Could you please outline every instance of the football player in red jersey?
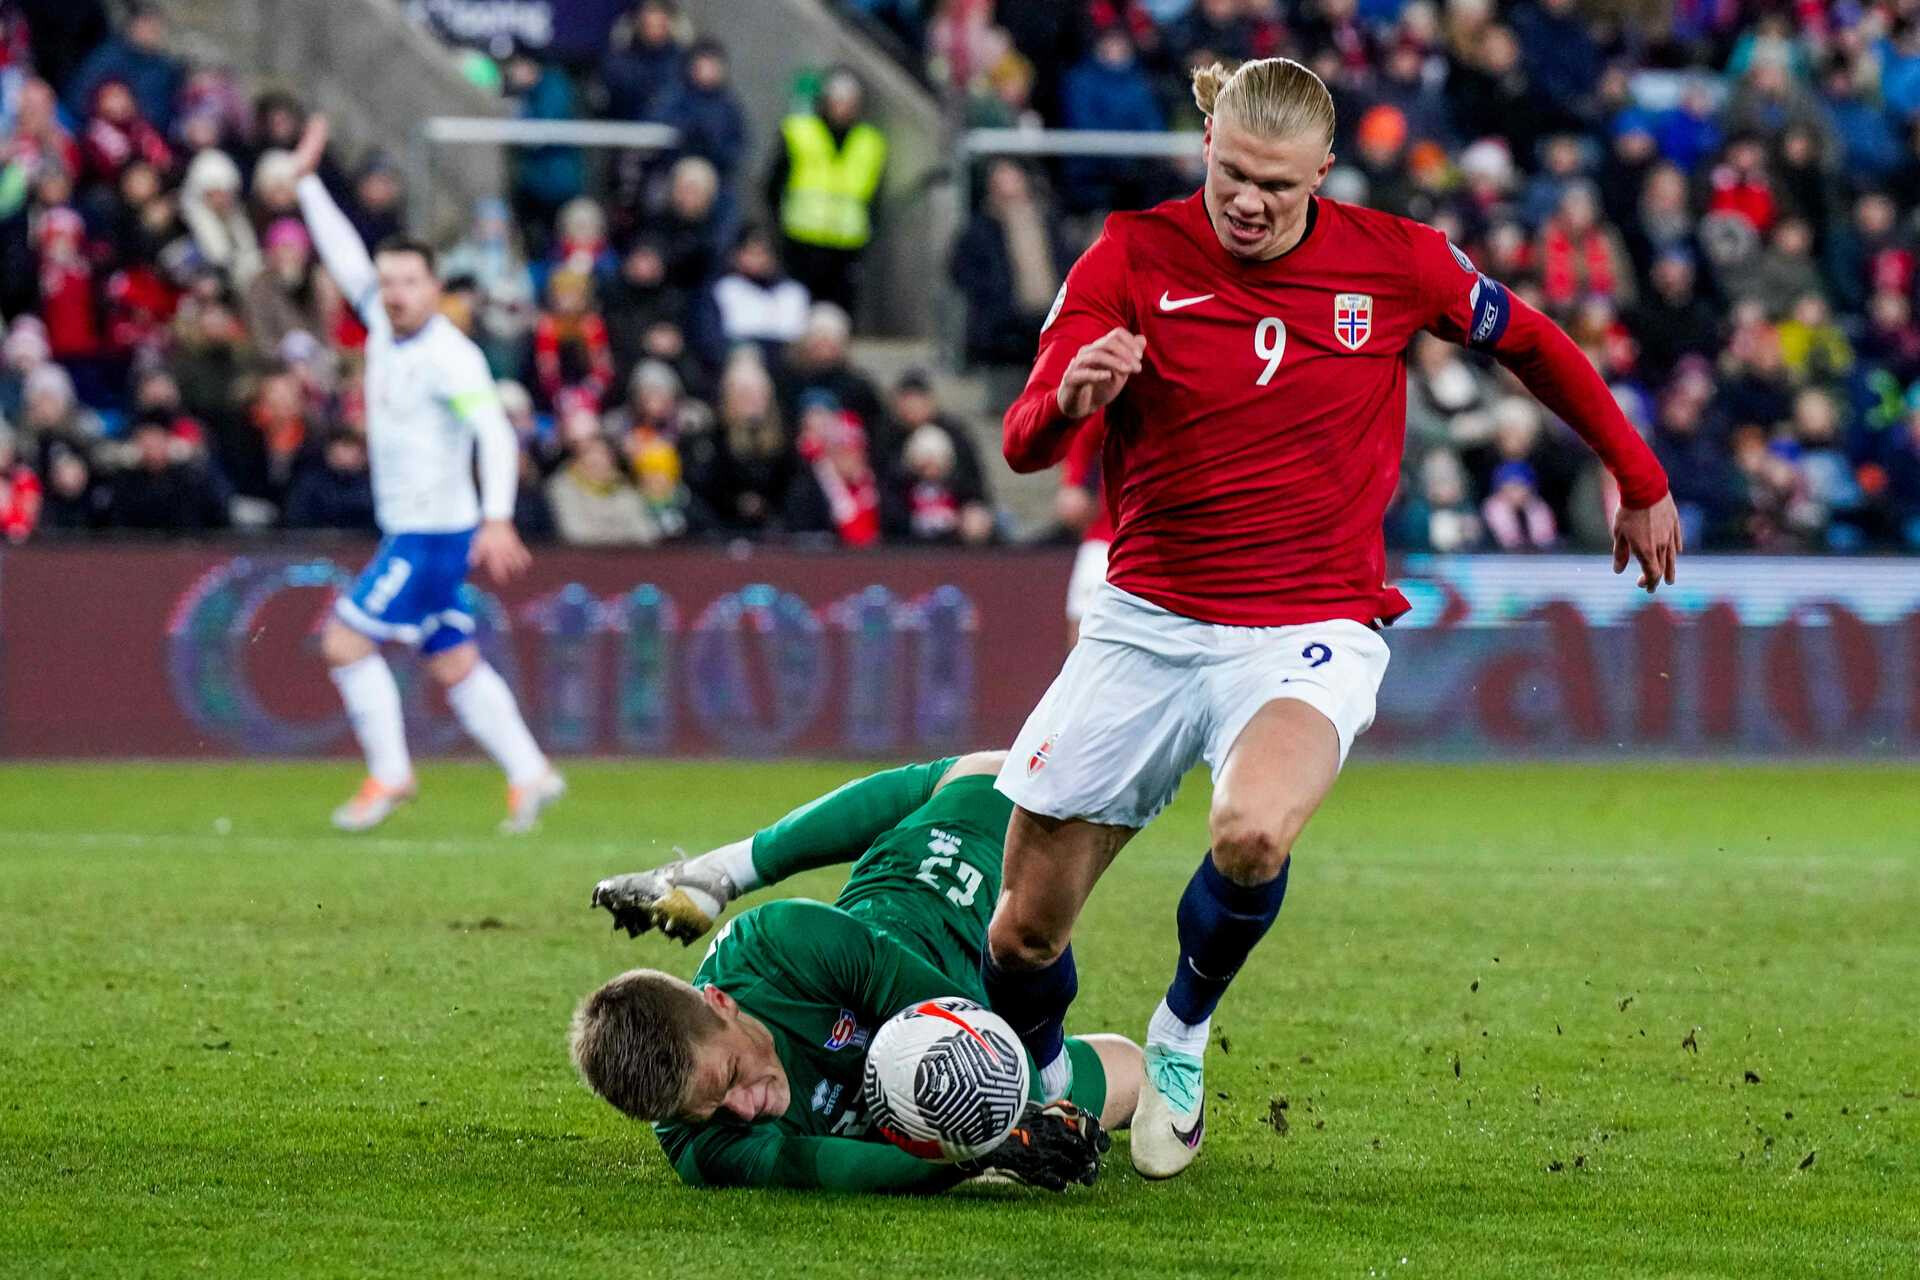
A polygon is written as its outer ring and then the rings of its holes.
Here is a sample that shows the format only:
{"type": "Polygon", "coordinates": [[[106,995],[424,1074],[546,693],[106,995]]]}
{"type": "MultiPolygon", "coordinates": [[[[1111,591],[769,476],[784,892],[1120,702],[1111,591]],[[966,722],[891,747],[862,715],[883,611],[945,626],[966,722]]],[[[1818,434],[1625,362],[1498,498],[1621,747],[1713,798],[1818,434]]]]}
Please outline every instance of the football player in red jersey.
{"type": "Polygon", "coordinates": [[[1396,482],[1405,431],[1407,345],[1421,329],[1492,354],[1585,439],[1618,481],[1623,503],[1614,525],[1614,570],[1636,559],[1645,591],[1672,581],[1682,537],[1663,471],[1574,342],[1428,226],[1315,195],[1332,165],[1333,101],[1318,77],[1287,59],[1197,70],[1194,95],[1207,119],[1205,187],[1145,212],[1116,214],[1071,271],[1044,329],[1030,382],[1004,418],[1004,453],[1017,471],[1058,463],[1076,434],[1104,417],[1104,479],[1115,526],[1107,574],[1063,669],[1016,739],[996,784],[1016,803],[984,970],[992,1004],[1024,1035],[1053,1097],[1070,1084],[1061,1024],[1076,987],[1069,936],[1087,895],[1120,848],[1171,800],[1184,772],[1203,758],[1213,771],[1209,851],[1179,901],[1176,975],[1148,1027],[1145,1088],[1133,1126],[1132,1159],[1143,1175],[1171,1177],[1194,1159],[1204,1131],[1202,1064],[1211,1015],[1237,969],[1278,915],[1294,842],[1331,787],[1354,738],[1370,724],[1389,653],[1379,630],[1409,608],[1386,579],[1382,519],[1396,482]]]}

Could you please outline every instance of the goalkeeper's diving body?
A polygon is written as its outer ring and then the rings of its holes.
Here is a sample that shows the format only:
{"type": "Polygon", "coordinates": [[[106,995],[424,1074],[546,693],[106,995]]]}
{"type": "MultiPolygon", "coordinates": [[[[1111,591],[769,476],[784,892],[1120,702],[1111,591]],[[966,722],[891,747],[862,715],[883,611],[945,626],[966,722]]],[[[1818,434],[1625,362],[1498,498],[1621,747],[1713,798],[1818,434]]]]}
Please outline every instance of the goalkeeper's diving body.
{"type": "Polygon", "coordinates": [[[858,779],[802,806],[756,834],[688,861],[601,881],[592,898],[632,934],[655,928],[688,944],[707,932],[732,898],[801,872],[852,861],[849,878],[833,905],[798,899],[771,902],[732,916],[715,936],[691,983],[655,970],[629,970],[586,997],[573,1018],[572,1057],[588,1085],[623,1113],[653,1123],[664,1152],[683,1181],[696,1185],[778,1186],[858,1191],[938,1191],[982,1173],[1056,1190],[1095,1179],[1109,1129],[1129,1122],[1142,1080],[1141,1049],[1122,1036],[1091,1036],[1067,1042],[1075,1062],[1074,1089],[1063,1104],[1031,1103],[1009,1141],[978,1160],[958,1165],[931,1163],[900,1149],[869,1128],[861,1089],[867,1043],[889,1017],[922,999],[959,994],[985,1003],[978,964],[1000,885],[1003,842],[1011,804],[992,786],[1002,753],[992,752],[905,766],[858,779]]]}

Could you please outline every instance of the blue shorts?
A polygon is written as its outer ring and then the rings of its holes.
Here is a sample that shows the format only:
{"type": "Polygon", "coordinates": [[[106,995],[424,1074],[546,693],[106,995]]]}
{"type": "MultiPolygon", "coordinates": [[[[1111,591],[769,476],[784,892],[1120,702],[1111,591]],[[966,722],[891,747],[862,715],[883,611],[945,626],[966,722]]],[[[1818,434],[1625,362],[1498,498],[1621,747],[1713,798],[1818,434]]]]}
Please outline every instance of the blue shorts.
{"type": "Polygon", "coordinates": [[[475,619],[461,598],[474,530],[444,533],[403,533],[386,536],[350,591],[335,600],[335,613],[351,629],[377,640],[417,644],[423,654],[440,653],[472,638],[475,619]]]}

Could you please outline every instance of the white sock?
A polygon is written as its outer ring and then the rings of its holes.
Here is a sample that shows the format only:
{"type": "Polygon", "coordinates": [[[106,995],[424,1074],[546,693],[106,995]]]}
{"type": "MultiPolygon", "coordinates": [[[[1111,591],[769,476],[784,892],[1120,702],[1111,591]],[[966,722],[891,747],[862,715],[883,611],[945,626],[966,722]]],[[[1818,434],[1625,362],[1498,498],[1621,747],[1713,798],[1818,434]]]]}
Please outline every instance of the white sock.
{"type": "Polygon", "coordinates": [[[486,662],[479,661],[468,676],[446,690],[448,702],[467,733],[486,750],[506,774],[509,782],[517,786],[536,782],[548,774],[550,766],[526,726],[506,681],[486,662]]]}
{"type": "Polygon", "coordinates": [[[1150,1019],[1147,1034],[1147,1043],[1159,1045],[1197,1058],[1204,1057],[1210,1033],[1210,1018],[1198,1024],[1188,1024],[1177,1018],[1163,998],[1150,1019]]]}
{"type": "Polygon", "coordinates": [[[1065,1097],[1071,1090],[1073,1075],[1070,1057],[1063,1044],[1061,1052],[1050,1062],[1041,1067],[1041,1092],[1044,1099],[1051,1101],[1065,1097]]]}
{"type": "Polygon", "coordinates": [[[762,882],[752,857],[752,837],[721,846],[692,860],[689,865],[702,871],[717,871],[727,876],[739,894],[744,894],[760,886],[762,882]]]}
{"type": "Polygon", "coordinates": [[[378,651],[350,664],[330,668],[330,675],[339,692],[372,777],[386,787],[397,788],[411,783],[412,771],[405,735],[400,695],[390,668],[378,651]]]}

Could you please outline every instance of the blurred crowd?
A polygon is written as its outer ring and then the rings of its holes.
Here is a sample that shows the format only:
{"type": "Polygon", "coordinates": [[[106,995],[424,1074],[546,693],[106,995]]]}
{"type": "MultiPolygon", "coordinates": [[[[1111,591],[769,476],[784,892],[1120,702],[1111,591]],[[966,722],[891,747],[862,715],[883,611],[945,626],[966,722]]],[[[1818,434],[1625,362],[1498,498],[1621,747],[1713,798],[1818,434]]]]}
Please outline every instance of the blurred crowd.
{"type": "MultiPolygon", "coordinates": [[[[748,132],[722,44],[698,37],[668,0],[644,0],[622,19],[604,61],[581,74],[508,48],[487,60],[524,116],[564,118],[595,104],[604,115],[673,123],[681,141],[670,152],[627,153],[597,182],[578,150],[546,147],[518,155],[508,198],[483,201],[442,260],[447,316],[481,343],[524,449],[516,520],[528,538],[640,545],[684,537],[769,537],[843,545],[986,542],[1000,533],[971,437],[937,405],[933,379],[914,369],[883,388],[849,364],[851,290],[862,245],[848,242],[848,203],[818,194],[846,176],[810,149],[818,138],[789,119],[768,182],[769,224],[750,219],[740,171],[748,132]],[[804,256],[809,285],[781,265],[804,256]]],[[[306,105],[286,92],[244,96],[233,73],[180,59],[163,9],[142,2],[111,14],[95,0],[54,6],[0,1],[0,536],[12,541],[76,530],[122,529],[181,535],[228,527],[373,530],[360,364],[365,332],[318,263],[294,196],[290,151],[306,121],[306,105]]],[[[330,157],[320,173],[370,247],[406,223],[406,176],[390,156],[330,157]]],[[[817,87],[819,136],[844,141],[862,127],[859,82],[831,76],[817,87]]],[[[876,176],[884,154],[858,157],[876,176]]]]}
{"type": "MultiPolygon", "coordinates": [[[[895,31],[969,126],[1161,130],[1199,127],[1186,79],[1195,64],[1283,53],[1312,65],[1334,91],[1340,122],[1327,194],[1427,221],[1569,328],[1666,464],[1694,548],[1846,551],[1920,546],[1920,0],[1824,3],[1748,0],[841,0],[895,31]]],[[[835,69],[797,85],[784,118],[748,120],[724,43],[694,29],[673,0],[639,0],[590,64],[561,65],[512,46],[467,53],[469,73],[535,120],[589,116],[672,125],[674,148],[595,155],[555,145],[516,152],[510,190],[478,207],[443,259],[448,315],[483,345],[524,445],[519,521],[528,537],[624,544],[700,536],[979,544],[1007,534],[969,430],[943,411],[925,370],[881,387],[849,359],[866,246],[889,230],[879,192],[888,154],[858,78],[835,69]]],[[[246,96],[231,70],[187,64],[155,5],[0,0],[0,537],[14,540],[73,529],[371,528],[357,321],[318,267],[293,196],[288,154],[307,107],[282,91],[246,96]]],[[[1580,444],[1491,361],[1424,338],[1411,350],[1408,459],[1387,529],[1394,546],[1445,551],[1603,545],[1614,494],[1580,444]]],[[[1034,166],[999,157],[975,166],[966,222],[945,256],[969,365],[1017,384],[1065,273],[1106,212],[1192,191],[1196,165],[1085,158],[1034,166]]],[[[406,223],[409,191],[392,156],[332,157],[321,174],[370,244],[406,223]]]]}

